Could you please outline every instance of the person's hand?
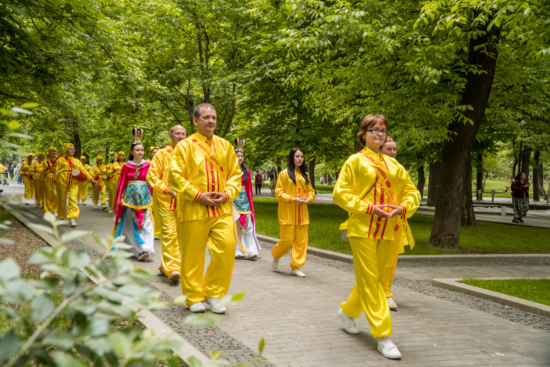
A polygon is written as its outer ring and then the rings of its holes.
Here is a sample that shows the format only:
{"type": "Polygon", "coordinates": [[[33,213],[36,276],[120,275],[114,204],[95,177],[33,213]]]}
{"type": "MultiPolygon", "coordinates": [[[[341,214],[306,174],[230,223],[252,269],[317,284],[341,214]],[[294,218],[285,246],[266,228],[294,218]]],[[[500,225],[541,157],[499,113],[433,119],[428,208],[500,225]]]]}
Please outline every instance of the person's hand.
{"type": "Polygon", "coordinates": [[[385,218],[389,218],[389,213],[386,211],[384,210],[389,206],[387,205],[374,205],[373,212],[373,214],[377,215],[378,217],[385,218]]]}
{"type": "Polygon", "coordinates": [[[308,198],[301,198],[304,205],[305,203],[306,205],[311,203],[311,200],[308,198]]]}
{"type": "Polygon", "coordinates": [[[201,198],[200,196],[199,203],[211,207],[215,207],[219,204],[210,196],[216,195],[215,199],[217,199],[217,194],[219,193],[213,192],[204,192],[206,193],[202,193],[201,198]]]}
{"type": "Polygon", "coordinates": [[[306,204],[302,198],[295,198],[294,197],[293,202],[300,204],[306,204]]]}
{"type": "Polygon", "coordinates": [[[96,180],[92,179],[91,182],[93,185],[98,185],[98,182],[96,180]]]}
{"type": "Polygon", "coordinates": [[[391,212],[388,213],[388,217],[386,218],[392,218],[398,216],[402,214],[402,208],[398,206],[391,205],[387,205],[387,207],[392,209],[391,212]]]}
{"type": "Polygon", "coordinates": [[[168,195],[175,199],[177,199],[177,193],[175,191],[171,190],[169,190],[168,193],[168,195]]]}
{"type": "Polygon", "coordinates": [[[217,198],[213,199],[214,202],[218,204],[216,205],[220,205],[224,204],[227,200],[226,195],[225,195],[222,193],[215,192],[213,193],[217,195],[217,198]]]}
{"type": "Polygon", "coordinates": [[[530,184],[528,183],[524,185],[528,188],[530,187],[530,184]]]}

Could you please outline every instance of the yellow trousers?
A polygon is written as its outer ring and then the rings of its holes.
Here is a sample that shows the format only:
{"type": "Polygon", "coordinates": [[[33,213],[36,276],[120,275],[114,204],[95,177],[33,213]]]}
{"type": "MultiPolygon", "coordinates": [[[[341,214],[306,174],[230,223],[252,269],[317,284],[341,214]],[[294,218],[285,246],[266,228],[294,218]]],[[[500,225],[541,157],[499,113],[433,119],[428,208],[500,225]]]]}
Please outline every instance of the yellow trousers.
{"type": "Polygon", "coordinates": [[[24,194],[24,198],[27,199],[32,199],[35,195],[35,189],[33,181],[29,177],[25,176],[24,175],[23,180],[25,189],[24,194]]]}
{"type": "Polygon", "coordinates": [[[179,222],[178,235],[181,245],[181,275],[182,293],[187,296],[187,305],[205,301],[205,297],[214,298],[223,298],[227,293],[230,286],[233,272],[235,244],[233,233],[233,223],[231,214],[222,216],[191,221],[179,222]],[[211,260],[205,275],[204,270],[207,241],[211,260]]]}
{"type": "Polygon", "coordinates": [[[101,205],[106,205],[106,187],[104,184],[101,188],[101,190],[99,189],[99,185],[93,185],[92,188],[92,199],[93,203],[97,205],[99,201],[100,198],[101,200],[101,205]]]}
{"type": "Polygon", "coordinates": [[[32,182],[34,186],[35,197],[36,205],[44,205],[44,181],[40,180],[34,180],[33,178],[32,182]]]}
{"type": "Polygon", "coordinates": [[[395,275],[396,268],[398,260],[398,257],[396,253],[393,265],[393,266],[389,267],[389,266],[385,267],[385,269],[381,269],[380,278],[380,282],[384,290],[386,297],[393,297],[393,295],[391,291],[391,289],[395,275]]]}
{"type": "Polygon", "coordinates": [[[153,195],[153,204],[152,208],[153,212],[155,226],[154,229],[154,236],[157,237],[162,237],[162,234],[163,230],[161,224],[161,218],[158,206],[158,202],[156,198],[156,195],[153,195]]]}
{"type": "Polygon", "coordinates": [[[349,238],[353,254],[356,283],[349,297],[348,301],[341,304],[342,309],[350,318],[358,318],[364,310],[371,329],[371,335],[375,338],[392,336],[392,325],[390,312],[385,293],[380,281],[379,275],[385,268],[390,245],[390,241],[356,237],[349,238]]]}
{"type": "Polygon", "coordinates": [[[57,189],[57,195],[58,215],[59,219],[78,219],[80,211],[77,205],[78,186],[72,186],[68,187],[64,185],[59,182],[58,181],[56,185],[57,189]],[[67,211],[67,201],[68,203],[68,214],[67,211]]]}
{"type": "Polygon", "coordinates": [[[49,181],[45,181],[44,184],[45,184],[44,197],[44,208],[46,212],[53,213],[58,211],[57,194],[57,190],[56,185],[49,181]]]}
{"type": "Polygon", "coordinates": [[[290,265],[292,269],[299,269],[303,267],[305,263],[307,253],[308,235],[308,225],[280,225],[280,236],[281,240],[274,246],[271,252],[272,256],[278,259],[288,253],[292,246],[291,261],[290,265]]]}
{"type": "Polygon", "coordinates": [[[78,192],[77,197],[81,202],[85,202],[87,200],[89,187],[88,186],[88,181],[85,181],[78,184],[78,192]]]}
{"type": "Polygon", "coordinates": [[[112,184],[107,190],[108,195],[109,209],[109,210],[113,210],[116,197],[116,188],[113,189],[112,184]]]}
{"type": "Polygon", "coordinates": [[[155,226],[155,233],[157,228],[161,229],[161,265],[158,270],[163,270],[165,275],[170,276],[174,270],[181,273],[181,250],[178,238],[177,229],[178,231],[176,210],[164,209],[159,209],[157,208],[159,219],[154,218],[155,226]]]}

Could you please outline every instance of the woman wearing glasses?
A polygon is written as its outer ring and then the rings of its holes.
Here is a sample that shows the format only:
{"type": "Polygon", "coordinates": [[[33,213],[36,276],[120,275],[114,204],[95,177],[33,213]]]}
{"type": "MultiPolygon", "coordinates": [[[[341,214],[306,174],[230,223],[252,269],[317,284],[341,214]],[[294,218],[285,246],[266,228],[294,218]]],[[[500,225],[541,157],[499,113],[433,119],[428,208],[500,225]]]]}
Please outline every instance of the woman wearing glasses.
{"type": "MultiPolygon", "coordinates": [[[[356,283],[347,302],[342,303],[339,315],[343,322],[346,332],[353,334],[359,333],[354,321],[364,311],[371,327],[371,335],[378,340],[378,350],[386,357],[392,359],[402,358],[399,350],[389,338],[392,333],[392,324],[388,304],[384,290],[380,283],[379,274],[388,266],[394,265],[388,255],[390,244],[402,226],[407,226],[407,220],[419,206],[420,195],[405,169],[395,159],[381,154],[380,149],[386,139],[388,123],[383,115],[367,115],[362,119],[357,139],[365,147],[362,151],[349,157],[342,169],[334,190],[333,201],[349,213],[349,218],[339,229],[346,230],[353,252],[356,283]]],[[[407,235],[412,238],[409,230],[407,235]]]]}

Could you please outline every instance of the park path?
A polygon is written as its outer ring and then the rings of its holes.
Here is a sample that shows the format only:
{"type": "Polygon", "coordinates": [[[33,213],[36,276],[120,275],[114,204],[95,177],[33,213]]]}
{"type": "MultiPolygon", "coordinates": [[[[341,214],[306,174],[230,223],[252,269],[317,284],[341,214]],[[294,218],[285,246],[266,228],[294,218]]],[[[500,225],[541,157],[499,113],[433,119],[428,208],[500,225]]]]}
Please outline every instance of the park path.
{"type": "MultiPolygon", "coordinates": [[[[258,261],[236,261],[230,293],[245,291],[247,296],[241,303],[230,308],[218,328],[254,351],[261,337],[266,339],[265,357],[277,366],[347,366],[511,366],[550,366],[550,332],[537,329],[475,309],[422,293],[407,285],[407,281],[422,279],[476,275],[490,276],[504,272],[507,276],[550,276],[550,266],[504,266],[484,267],[476,266],[454,267],[437,266],[397,269],[396,284],[393,288],[394,297],[399,305],[399,311],[392,313],[394,333],[392,339],[404,354],[401,361],[389,361],[376,352],[376,343],[370,334],[368,324],[364,316],[357,320],[362,333],[357,336],[346,335],[336,314],[340,303],[345,300],[354,284],[354,277],[349,265],[310,256],[303,270],[308,276],[304,279],[289,276],[289,256],[282,257],[278,271],[273,271],[270,266],[271,257],[267,245],[260,253],[258,261]]],[[[110,234],[113,225],[112,216],[104,211],[93,209],[89,198],[88,205],[82,207],[77,230],[91,230],[103,236],[110,234]]],[[[170,298],[181,295],[180,286],[171,284],[159,277],[161,282],[151,284],[170,298]]],[[[155,271],[159,265],[160,243],[156,241],[157,256],[140,265],[155,271]]],[[[6,193],[22,194],[21,186],[4,187],[6,193]]],[[[43,214],[31,205],[24,207],[37,215],[43,214]]],[[[93,241],[85,240],[90,247],[98,249],[93,241]]]]}

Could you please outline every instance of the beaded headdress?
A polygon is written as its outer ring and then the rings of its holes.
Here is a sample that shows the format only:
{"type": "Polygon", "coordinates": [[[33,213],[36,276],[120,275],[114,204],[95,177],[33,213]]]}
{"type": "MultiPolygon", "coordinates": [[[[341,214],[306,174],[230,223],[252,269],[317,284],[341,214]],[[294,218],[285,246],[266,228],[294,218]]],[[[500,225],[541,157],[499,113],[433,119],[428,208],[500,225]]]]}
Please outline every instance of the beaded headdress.
{"type": "Polygon", "coordinates": [[[236,146],[235,152],[240,152],[244,153],[244,151],[245,139],[235,138],[235,142],[236,146]]]}

